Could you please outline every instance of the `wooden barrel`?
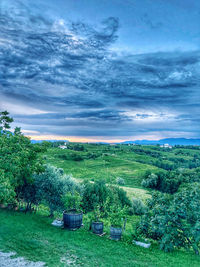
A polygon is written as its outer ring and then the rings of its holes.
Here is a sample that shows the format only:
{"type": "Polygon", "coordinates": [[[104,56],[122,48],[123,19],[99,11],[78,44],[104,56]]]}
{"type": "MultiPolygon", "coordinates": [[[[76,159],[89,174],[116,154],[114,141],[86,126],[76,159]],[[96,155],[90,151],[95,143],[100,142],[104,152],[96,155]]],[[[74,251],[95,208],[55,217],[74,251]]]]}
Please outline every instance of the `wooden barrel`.
{"type": "Polygon", "coordinates": [[[112,240],[116,240],[117,241],[121,239],[122,232],[122,228],[116,228],[112,226],[110,228],[110,237],[112,240]]]}
{"type": "Polygon", "coordinates": [[[91,225],[92,229],[92,232],[95,234],[100,234],[98,235],[103,234],[103,222],[92,222],[92,227],[91,225]]]}
{"type": "Polygon", "coordinates": [[[74,230],[80,228],[82,225],[83,214],[81,213],[79,213],[75,210],[71,210],[69,211],[64,211],[63,214],[64,227],[70,229],[70,230],[74,230]]]}

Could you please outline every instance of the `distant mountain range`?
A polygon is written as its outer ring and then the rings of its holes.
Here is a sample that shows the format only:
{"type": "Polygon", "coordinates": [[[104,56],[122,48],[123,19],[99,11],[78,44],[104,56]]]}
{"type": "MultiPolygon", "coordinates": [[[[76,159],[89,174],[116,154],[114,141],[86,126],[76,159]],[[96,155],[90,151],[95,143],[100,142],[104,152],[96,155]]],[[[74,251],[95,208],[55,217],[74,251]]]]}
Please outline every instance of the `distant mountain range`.
{"type": "Polygon", "coordinates": [[[43,141],[50,142],[66,142],[66,143],[70,141],[67,140],[31,140],[31,143],[35,144],[36,143],[42,143],[43,141]]]}
{"type": "Polygon", "coordinates": [[[153,145],[160,144],[158,145],[168,144],[173,146],[174,145],[200,145],[200,139],[196,139],[178,138],[165,138],[167,139],[153,140],[144,140],[126,141],[125,141],[120,144],[134,144],[149,145],[153,145]]]}
{"type": "MultiPolygon", "coordinates": [[[[166,139],[154,140],[141,140],[129,141],[125,141],[117,144],[131,144],[148,145],[154,145],[158,144],[161,145],[168,144],[172,146],[175,145],[199,145],[200,147],[200,139],[196,139],[178,138],[164,138],[166,139]]],[[[54,142],[70,142],[67,140],[31,140],[32,143],[42,143],[43,141],[54,142]]],[[[110,143],[104,142],[95,142],[98,144],[108,144],[110,143]]]]}

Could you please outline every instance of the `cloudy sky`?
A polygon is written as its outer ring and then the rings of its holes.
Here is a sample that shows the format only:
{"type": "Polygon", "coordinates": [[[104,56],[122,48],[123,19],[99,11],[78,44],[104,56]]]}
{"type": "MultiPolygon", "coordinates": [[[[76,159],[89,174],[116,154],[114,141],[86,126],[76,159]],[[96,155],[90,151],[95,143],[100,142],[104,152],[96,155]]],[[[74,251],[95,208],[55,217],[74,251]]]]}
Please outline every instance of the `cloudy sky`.
{"type": "Polygon", "coordinates": [[[15,119],[15,126],[21,126],[25,134],[33,138],[60,139],[87,141],[95,140],[99,141],[147,139],[158,139],[168,137],[175,137],[198,138],[200,131],[200,2],[195,0],[55,0],[37,0],[33,1],[25,0],[0,0],[0,110],[8,110],[15,119]]]}

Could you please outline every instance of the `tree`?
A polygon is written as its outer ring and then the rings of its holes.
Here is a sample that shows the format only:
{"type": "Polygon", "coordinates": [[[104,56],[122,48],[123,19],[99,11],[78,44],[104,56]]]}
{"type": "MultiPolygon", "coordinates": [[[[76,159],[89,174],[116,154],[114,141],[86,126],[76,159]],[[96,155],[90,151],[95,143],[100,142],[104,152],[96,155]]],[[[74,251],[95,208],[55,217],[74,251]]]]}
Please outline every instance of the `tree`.
{"type": "Polygon", "coordinates": [[[13,121],[13,118],[9,117],[9,112],[5,111],[1,111],[3,112],[0,112],[0,126],[1,124],[0,129],[1,132],[2,130],[5,131],[9,129],[10,129],[10,123],[14,122],[13,121]]]}
{"type": "Polygon", "coordinates": [[[13,200],[15,196],[15,192],[13,187],[11,185],[9,180],[5,175],[4,171],[0,169],[0,203],[7,203],[13,200]]]}
{"type": "Polygon", "coordinates": [[[98,180],[100,181],[96,181],[93,183],[88,182],[84,183],[84,188],[82,201],[82,205],[84,209],[86,212],[94,210],[94,209],[98,204],[101,210],[103,208],[107,198],[109,195],[109,190],[104,181],[102,180],[98,180]]]}
{"type": "Polygon", "coordinates": [[[9,113],[7,111],[3,112],[0,112],[0,129],[1,127],[0,136],[0,162],[1,178],[3,181],[4,186],[9,193],[10,197],[5,197],[0,201],[2,202],[14,200],[14,196],[19,199],[20,190],[23,185],[32,181],[32,177],[34,173],[38,173],[43,170],[42,163],[39,153],[40,151],[35,145],[31,144],[31,141],[21,133],[20,128],[15,128],[14,133],[7,131],[10,127],[10,123],[14,120],[9,117],[9,113]]]}
{"type": "Polygon", "coordinates": [[[148,212],[143,216],[140,224],[139,231],[149,237],[159,241],[160,245],[160,248],[166,251],[171,251],[177,248],[193,248],[196,254],[199,254],[200,232],[200,183],[194,183],[183,188],[178,192],[173,195],[171,195],[160,193],[154,193],[151,200],[148,203],[148,212]]]}
{"type": "Polygon", "coordinates": [[[100,181],[96,181],[93,183],[88,182],[84,183],[83,195],[82,200],[82,204],[83,208],[86,212],[94,210],[94,208],[98,205],[100,208],[100,210],[104,210],[105,204],[108,199],[109,199],[109,205],[116,204],[120,206],[121,207],[127,206],[131,206],[130,200],[128,198],[126,192],[122,189],[116,186],[107,186],[104,180],[98,180],[100,181]]]}
{"type": "Polygon", "coordinates": [[[34,177],[34,181],[36,188],[37,200],[38,198],[40,202],[42,202],[48,206],[50,210],[50,217],[53,217],[54,211],[58,210],[62,210],[64,208],[63,203],[63,198],[65,194],[71,192],[80,191],[80,187],[78,185],[70,176],[64,175],[63,169],[59,169],[50,165],[46,165],[45,170],[44,172],[40,174],[36,174],[34,177]]]}

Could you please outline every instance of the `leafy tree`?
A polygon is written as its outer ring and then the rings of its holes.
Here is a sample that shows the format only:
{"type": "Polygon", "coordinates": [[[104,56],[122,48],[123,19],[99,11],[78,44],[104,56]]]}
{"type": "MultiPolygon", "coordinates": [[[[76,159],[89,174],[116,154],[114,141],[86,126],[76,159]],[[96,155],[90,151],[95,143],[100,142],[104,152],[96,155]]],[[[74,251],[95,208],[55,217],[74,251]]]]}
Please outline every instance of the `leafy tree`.
{"type": "Polygon", "coordinates": [[[99,206],[101,211],[103,211],[104,210],[106,201],[109,199],[109,205],[114,204],[114,203],[122,207],[127,206],[131,206],[130,200],[128,198],[125,191],[122,189],[118,187],[114,186],[107,186],[105,182],[106,181],[100,180],[93,183],[88,182],[84,183],[83,195],[82,200],[82,204],[83,208],[86,212],[94,210],[94,209],[97,205],[99,206]]]}
{"type": "Polygon", "coordinates": [[[15,192],[13,187],[11,185],[9,180],[5,175],[4,170],[1,170],[0,168],[0,203],[7,203],[13,200],[15,196],[15,192]]]}
{"type": "Polygon", "coordinates": [[[106,200],[109,195],[109,190],[105,183],[105,181],[101,180],[97,181],[96,181],[93,183],[88,182],[84,183],[84,187],[82,201],[82,205],[84,209],[86,212],[91,211],[98,205],[100,206],[100,209],[103,209],[104,205],[106,200]]]}
{"type": "Polygon", "coordinates": [[[19,199],[26,203],[26,212],[32,210],[32,205],[38,205],[41,199],[41,197],[38,193],[37,191],[38,189],[36,186],[35,180],[34,179],[31,183],[27,183],[23,184],[24,185],[19,188],[19,199]]]}
{"type": "Polygon", "coordinates": [[[167,172],[161,171],[159,172],[155,173],[157,174],[147,172],[144,179],[142,181],[141,185],[145,187],[154,189],[158,190],[162,192],[171,193],[171,194],[175,193],[178,189],[182,181],[181,180],[179,175],[177,171],[173,172],[167,172]]]}
{"type": "Polygon", "coordinates": [[[142,201],[142,200],[136,198],[132,198],[132,202],[131,205],[132,203],[132,208],[133,214],[137,215],[141,215],[145,214],[146,210],[147,209],[145,205],[142,201]]]}
{"type": "Polygon", "coordinates": [[[171,251],[176,248],[193,248],[196,254],[199,254],[200,234],[200,183],[195,183],[189,185],[173,195],[164,194],[158,192],[153,194],[152,199],[148,203],[148,212],[143,216],[140,224],[139,231],[149,237],[159,241],[160,245],[160,248],[166,251],[171,251]]]}
{"type": "Polygon", "coordinates": [[[9,117],[9,112],[5,111],[1,111],[3,112],[0,112],[0,126],[1,124],[0,129],[0,131],[5,131],[9,129],[10,129],[10,123],[14,122],[13,121],[13,118],[9,117]]]}
{"type": "Polygon", "coordinates": [[[58,210],[62,210],[64,208],[63,203],[63,198],[65,194],[71,192],[80,191],[80,188],[76,182],[69,176],[64,175],[63,170],[61,169],[56,168],[50,165],[46,165],[45,171],[42,173],[34,176],[35,183],[38,199],[40,195],[40,202],[42,202],[48,206],[50,210],[50,216],[52,217],[54,213],[54,211],[58,210]]]}
{"type": "Polygon", "coordinates": [[[21,133],[20,128],[15,128],[14,133],[7,131],[10,127],[10,123],[14,120],[9,117],[9,113],[6,111],[0,113],[0,129],[1,127],[0,136],[0,161],[1,179],[3,179],[3,184],[9,195],[0,201],[2,202],[11,201],[11,197],[14,201],[14,196],[18,199],[20,191],[21,186],[32,181],[33,173],[42,171],[42,161],[40,160],[38,148],[32,144],[30,140],[21,133]]]}

